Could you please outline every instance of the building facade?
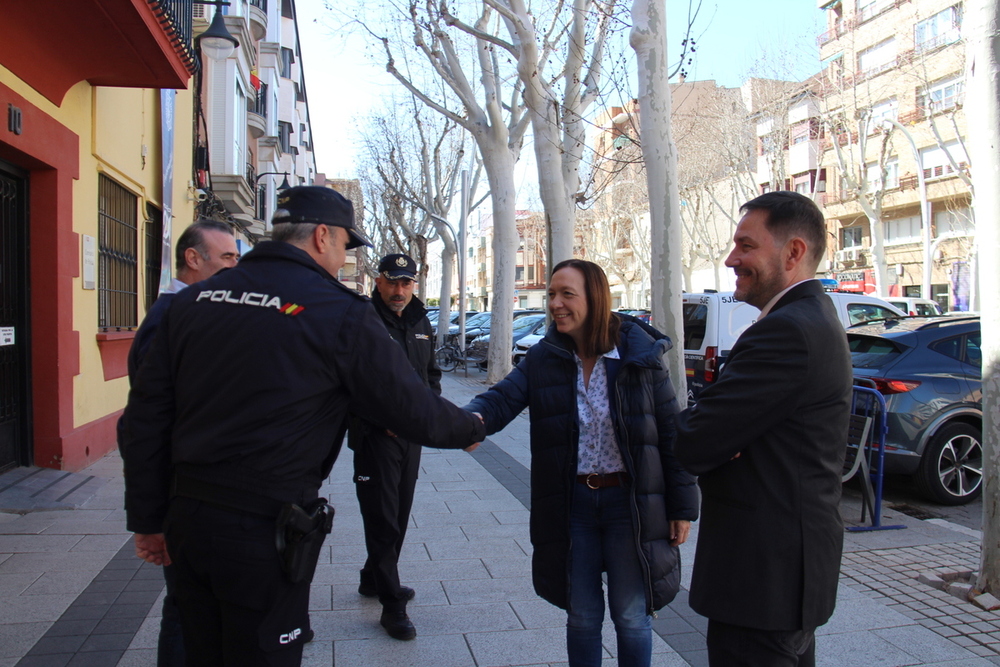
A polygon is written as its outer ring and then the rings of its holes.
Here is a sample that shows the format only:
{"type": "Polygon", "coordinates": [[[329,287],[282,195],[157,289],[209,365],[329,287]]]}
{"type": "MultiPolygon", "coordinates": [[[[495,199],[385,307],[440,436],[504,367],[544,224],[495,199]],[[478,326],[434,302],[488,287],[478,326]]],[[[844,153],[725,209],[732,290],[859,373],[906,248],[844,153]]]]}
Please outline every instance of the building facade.
{"type": "Polygon", "coordinates": [[[135,332],[162,286],[173,277],[173,241],[195,218],[203,215],[231,223],[243,252],[266,235],[278,186],[312,183],[316,177],[293,0],[236,0],[223,9],[226,29],[240,43],[232,55],[217,62],[201,53],[197,38],[209,27],[216,5],[183,0],[38,0],[0,3],[0,25],[13,26],[0,41],[0,106],[8,116],[0,132],[0,472],[15,466],[34,465],[74,471],[85,467],[116,447],[115,428],[129,392],[126,361],[135,332]],[[44,30],[34,29],[44,15],[44,30]]]}
{"type": "Polygon", "coordinates": [[[194,30],[197,35],[208,29],[216,11],[224,12],[226,28],[240,42],[233,54],[220,63],[206,58],[202,72],[195,76],[197,145],[197,188],[205,193],[199,213],[227,220],[243,232],[247,245],[267,235],[279,188],[316,183],[317,173],[313,149],[305,80],[294,0],[234,0],[228,7],[194,4],[194,30]]]}
{"type": "Polygon", "coordinates": [[[963,4],[952,0],[843,0],[819,3],[827,13],[829,30],[818,38],[821,58],[827,64],[821,99],[815,110],[823,129],[820,160],[826,176],[821,200],[835,241],[827,274],[853,290],[889,295],[920,296],[936,299],[944,310],[975,310],[975,231],[971,203],[970,165],[965,151],[966,123],[963,105],[965,45],[962,39],[963,4]]]}
{"type": "Polygon", "coordinates": [[[161,281],[163,238],[192,219],[194,203],[189,186],[192,151],[191,95],[186,89],[197,64],[191,35],[191,2],[140,0],[81,0],[73,3],[39,0],[0,3],[0,25],[9,26],[0,42],[0,105],[7,117],[0,134],[0,354],[0,470],[28,464],[71,470],[81,469],[115,447],[115,424],[127,394],[126,357],[134,332],[161,281]]]}

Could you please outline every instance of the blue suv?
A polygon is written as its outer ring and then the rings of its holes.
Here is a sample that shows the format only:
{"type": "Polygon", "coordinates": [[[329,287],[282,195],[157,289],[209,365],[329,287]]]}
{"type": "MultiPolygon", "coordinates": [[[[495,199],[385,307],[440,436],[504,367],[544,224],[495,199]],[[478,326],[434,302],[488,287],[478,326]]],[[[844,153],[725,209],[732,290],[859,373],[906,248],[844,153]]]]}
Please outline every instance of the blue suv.
{"type": "Polygon", "coordinates": [[[983,452],[982,442],[981,331],[979,317],[910,317],[854,326],[847,329],[856,384],[873,386],[883,394],[887,403],[886,473],[901,473],[913,475],[918,490],[932,501],[947,505],[965,504],[980,496],[982,489],[983,452]]]}

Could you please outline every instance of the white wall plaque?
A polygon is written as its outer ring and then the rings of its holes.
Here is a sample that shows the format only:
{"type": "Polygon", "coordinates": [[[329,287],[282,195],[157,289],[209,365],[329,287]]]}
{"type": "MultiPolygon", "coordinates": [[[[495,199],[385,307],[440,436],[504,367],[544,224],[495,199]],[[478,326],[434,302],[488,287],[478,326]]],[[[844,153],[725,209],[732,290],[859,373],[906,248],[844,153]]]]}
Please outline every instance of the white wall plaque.
{"type": "Polygon", "coordinates": [[[96,238],[88,235],[82,235],[82,277],[83,289],[92,290],[96,288],[95,282],[96,272],[96,257],[97,253],[96,238]]]}
{"type": "Polygon", "coordinates": [[[15,331],[14,327],[0,327],[0,346],[9,346],[15,344],[15,331]]]}

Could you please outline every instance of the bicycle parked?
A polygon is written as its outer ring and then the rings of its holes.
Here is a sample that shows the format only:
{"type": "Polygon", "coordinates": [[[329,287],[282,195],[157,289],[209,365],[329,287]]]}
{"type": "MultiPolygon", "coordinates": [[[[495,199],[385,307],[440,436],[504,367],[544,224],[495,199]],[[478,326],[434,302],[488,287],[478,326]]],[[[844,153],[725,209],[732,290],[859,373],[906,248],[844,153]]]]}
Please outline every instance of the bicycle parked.
{"type": "Polygon", "coordinates": [[[480,363],[486,359],[486,346],[471,344],[464,350],[460,349],[457,342],[458,336],[453,336],[447,342],[436,350],[436,360],[439,367],[443,372],[450,372],[463,365],[470,363],[480,363]]]}

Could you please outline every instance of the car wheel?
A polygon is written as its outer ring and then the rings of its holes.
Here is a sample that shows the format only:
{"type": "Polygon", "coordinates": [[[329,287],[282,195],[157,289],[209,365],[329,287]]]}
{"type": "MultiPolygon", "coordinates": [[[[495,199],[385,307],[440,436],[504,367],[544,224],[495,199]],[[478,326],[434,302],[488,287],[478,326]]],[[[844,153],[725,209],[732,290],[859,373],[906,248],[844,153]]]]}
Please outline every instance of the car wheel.
{"type": "Polygon", "coordinates": [[[955,423],[943,427],[928,444],[921,460],[915,479],[918,490],[926,497],[937,503],[945,505],[959,505],[968,503],[981,496],[982,486],[983,456],[981,430],[964,423],[955,423]]]}

